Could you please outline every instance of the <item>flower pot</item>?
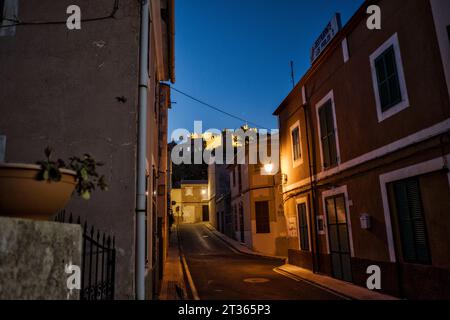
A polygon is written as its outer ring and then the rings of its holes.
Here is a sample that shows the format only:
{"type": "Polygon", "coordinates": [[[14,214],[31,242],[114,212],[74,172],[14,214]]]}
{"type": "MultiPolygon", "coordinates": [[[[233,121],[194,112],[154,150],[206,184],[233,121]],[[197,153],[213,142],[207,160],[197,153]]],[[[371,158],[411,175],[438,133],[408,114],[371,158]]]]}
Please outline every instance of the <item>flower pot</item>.
{"type": "Polygon", "coordinates": [[[56,214],[59,210],[63,209],[70,199],[76,183],[76,174],[73,170],[60,169],[62,176],[60,181],[56,182],[37,181],[35,178],[40,168],[38,165],[10,163],[0,163],[0,215],[21,218],[27,218],[37,220],[48,220],[52,215],[56,214]]]}

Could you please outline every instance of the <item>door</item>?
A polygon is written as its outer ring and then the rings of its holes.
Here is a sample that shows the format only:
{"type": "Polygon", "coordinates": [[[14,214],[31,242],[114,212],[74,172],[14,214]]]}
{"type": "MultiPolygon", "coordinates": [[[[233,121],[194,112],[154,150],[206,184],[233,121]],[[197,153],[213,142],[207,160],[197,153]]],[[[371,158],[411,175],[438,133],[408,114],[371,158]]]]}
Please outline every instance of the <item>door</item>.
{"type": "Polygon", "coordinates": [[[309,234],[307,218],[307,210],[306,203],[302,202],[304,203],[298,203],[297,206],[298,225],[299,235],[298,233],[299,240],[299,244],[300,250],[305,251],[309,251],[310,249],[309,238],[309,234]]]}
{"type": "Polygon", "coordinates": [[[207,205],[203,205],[202,208],[202,221],[205,222],[209,221],[209,206],[207,205]]]}
{"type": "Polygon", "coordinates": [[[347,221],[347,216],[345,198],[344,194],[334,196],[325,199],[326,207],[328,236],[331,259],[332,273],[333,277],[347,281],[352,281],[351,268],[351,261],[349,239],[349,233],[347,221]]]}

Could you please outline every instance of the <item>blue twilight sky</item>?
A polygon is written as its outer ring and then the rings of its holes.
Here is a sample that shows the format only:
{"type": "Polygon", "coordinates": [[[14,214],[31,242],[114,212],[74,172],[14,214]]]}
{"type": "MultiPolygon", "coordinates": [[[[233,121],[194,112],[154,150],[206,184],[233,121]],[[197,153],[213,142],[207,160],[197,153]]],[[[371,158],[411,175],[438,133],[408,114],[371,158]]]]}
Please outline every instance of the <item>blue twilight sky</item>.
{"type": "MultiPolygon", "coordinates": [[[[364,1],[361,0],[176,0],[176,29],[175,42],[176,83],[174,87],[208,103],[268,128],[277,128],[277,119],[271,114],[292,89],[290,74],[290,60],[294,61],[296,83],[310,66],[310,48],[335,12],[340,12],[343,26],[364,1]]],[[[243,123],[218,113],[190,100],[178,93],[172,91],[172,101],[176,102],[169,114],[169,140],[172,129],[185,128],[192,131],[194,120],[203,120],[203,131],[209,128],[237,128],[243,123]]]]}

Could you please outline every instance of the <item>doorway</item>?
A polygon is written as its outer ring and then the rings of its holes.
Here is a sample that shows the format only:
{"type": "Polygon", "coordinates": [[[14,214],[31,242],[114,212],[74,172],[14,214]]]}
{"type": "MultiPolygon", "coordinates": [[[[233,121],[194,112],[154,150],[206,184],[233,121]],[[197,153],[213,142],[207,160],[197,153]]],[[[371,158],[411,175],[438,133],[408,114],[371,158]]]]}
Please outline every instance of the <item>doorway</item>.
{"type": "Polygon", "coordinates": [[[335,278],[347,281],[352,281],[351,266],[351,260],[347,218],[346,205],[344,194],[339,194],[325,199],[326,212],[327,218],[327,224],[330,253],[331,258],[332,274],[335,278]]]}
{"type": "Polygon", "coordinates": [[[208,222],[209,220],[209,206],[207,205],[203,205],[202,208],[202,221],[204,222],[208,222]]]}

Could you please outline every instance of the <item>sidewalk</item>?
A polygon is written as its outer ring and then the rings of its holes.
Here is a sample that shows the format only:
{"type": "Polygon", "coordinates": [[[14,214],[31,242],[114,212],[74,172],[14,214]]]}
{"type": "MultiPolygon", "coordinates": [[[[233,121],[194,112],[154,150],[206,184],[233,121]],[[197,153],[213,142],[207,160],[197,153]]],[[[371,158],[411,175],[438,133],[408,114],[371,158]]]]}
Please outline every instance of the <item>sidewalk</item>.
{"type": "Polygon", "coordinates": [[[218,231],[209,223],[204,223],[204,224],[214,235],[218,237],[223,241],[233,250],[240,253],[245,254],[259,256],[261,257],[274,259],[287,261],[287,258],[282,256],[272,256],[257,252],[252,250],[241,243],[233,239],[232,239],[218,231]]]}
{"type": "Polygon", "coordinates": [[[164,268],[161,291],[159,298],[161,300],[183,300],[187,299],[186,293],[187,293],[183,275],[182,266],[180,260],[180,254],[179,250],[177,233],[175,225],[173,226],[169,241],[168,256],[164,268]]]}
{"type": "Polygon", "coordinates": [[[324,275],[316,274],[309,270],[292,265],[287,263],[287,259],[286,257],[269,256],[253,251],[236,240],[232,239],[216,230],[210,223],[203,224],[216,236],[222,240],[231,248],[235,251],[244,254],[254,255],[269,258],[284,260],[286,264],[283,265],[274,269],[274,271],[292,279],[296,281],[305,281],[311,284],[332,292],[347,299],[362,300],[397,300],[398,298],[384,294],[361,287],[354,284],[343,281],[324,275]]]}
{"type": "Polygon", "coordinates": [[[311,284],[322,288],[344,297],[344,298],[358,300],[398,300],[398,298],[374,291],[343,281],[328,276],[316,274],[309,270],[289,264],[286,264],[274,269],[274,271],[292,279],[298,281],[305,281],[311,284]]]}

